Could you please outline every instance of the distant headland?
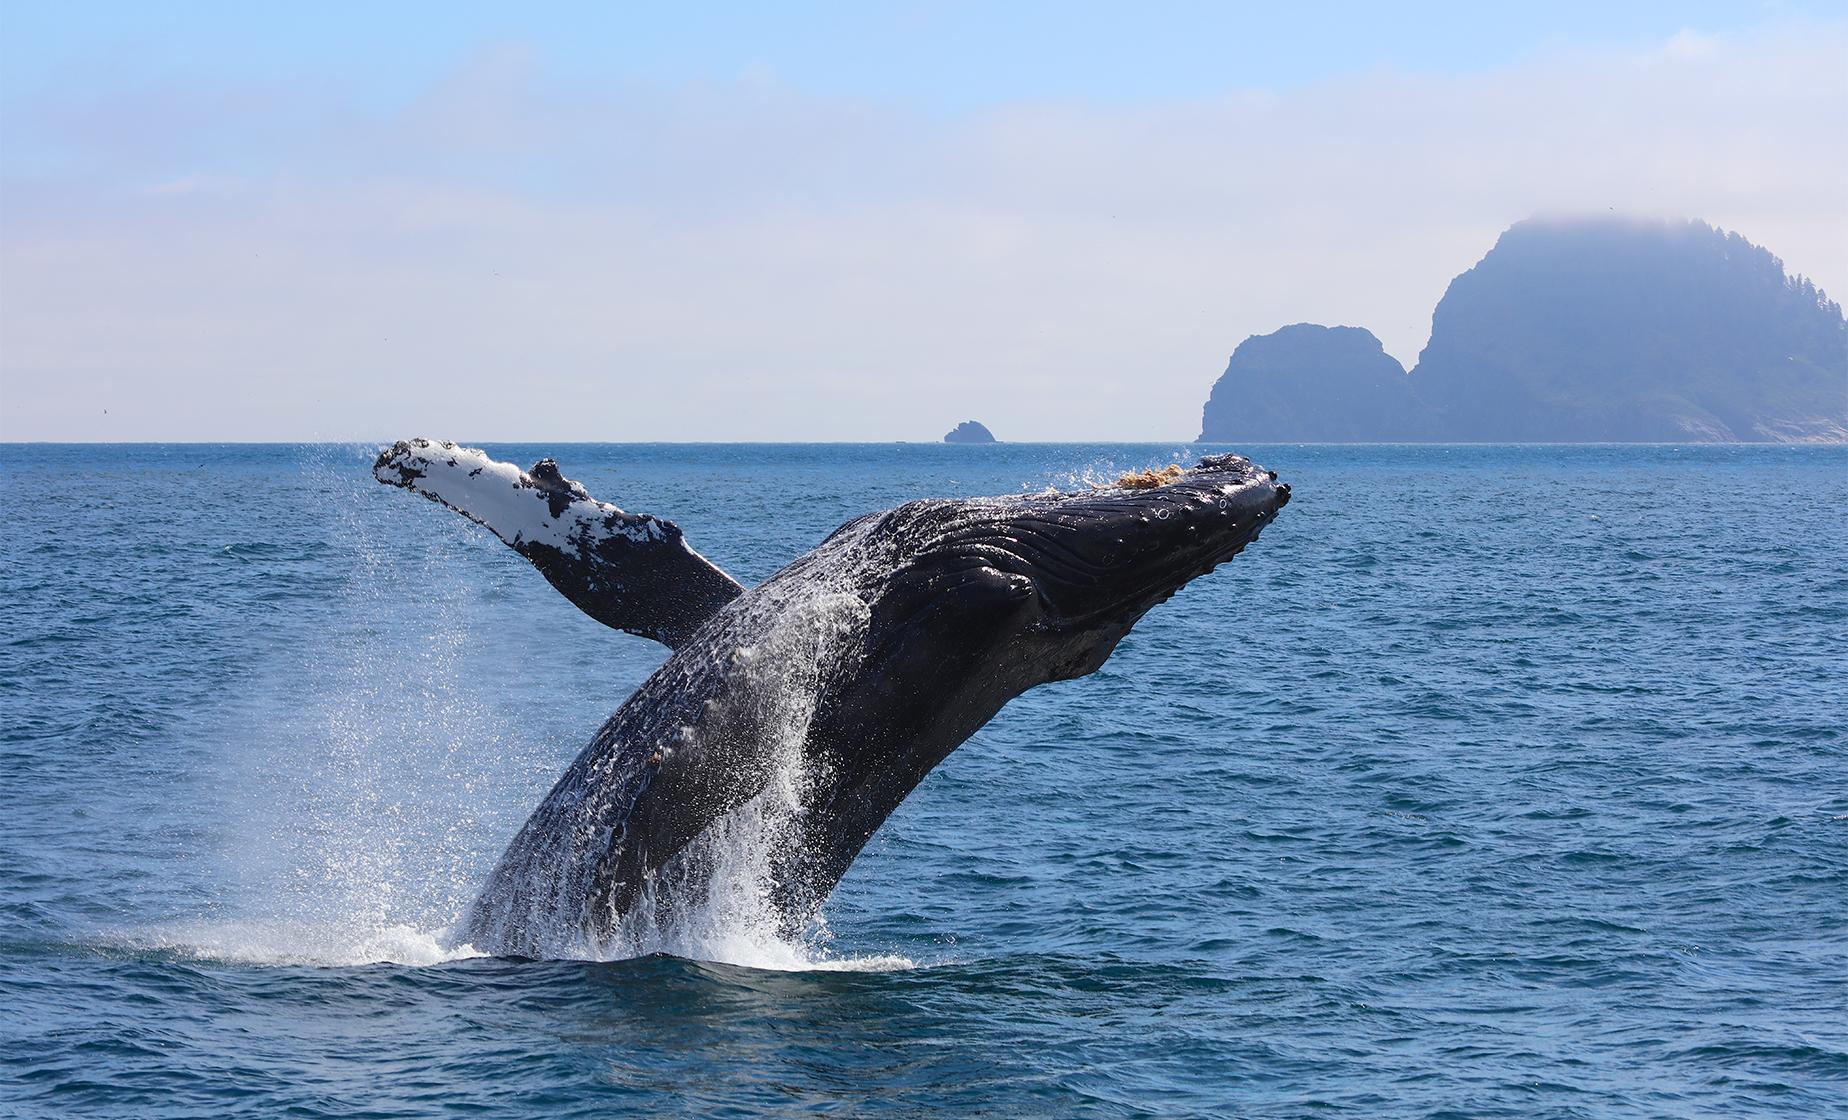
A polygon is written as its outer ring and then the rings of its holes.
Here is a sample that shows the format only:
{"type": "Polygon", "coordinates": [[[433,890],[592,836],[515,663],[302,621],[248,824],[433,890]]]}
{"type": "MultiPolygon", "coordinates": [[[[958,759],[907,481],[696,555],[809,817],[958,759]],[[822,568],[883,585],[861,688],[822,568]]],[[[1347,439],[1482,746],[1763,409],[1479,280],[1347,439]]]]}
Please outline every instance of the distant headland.
{"type": "Polygon", "coordinates": [[[1481,262],[1453,280],[1434,312],[1430,340],[1409,374],[1367,329],[1299,323],[1239,344],[1204,408],[1202,441],[1709,442],[1848,442],[1848,329],[1841,306],[1767,250],[1703,223],[1600,219],[1524,221],[1506,230],[1481,262]]]}
{"type": "Polygon", "coordinates": [[[990,430],[980,422],[973,420],[967,420],[960,423],[952,430],[944,435],[943,442],[958,444],[991,444],[997,442],[990,430]]]}

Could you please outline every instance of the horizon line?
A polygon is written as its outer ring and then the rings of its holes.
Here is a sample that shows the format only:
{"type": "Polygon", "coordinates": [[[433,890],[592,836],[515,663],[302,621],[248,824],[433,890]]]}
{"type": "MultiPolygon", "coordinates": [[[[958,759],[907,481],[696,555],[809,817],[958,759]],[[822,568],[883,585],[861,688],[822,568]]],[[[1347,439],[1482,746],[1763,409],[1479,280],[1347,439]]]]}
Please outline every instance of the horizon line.
{"type": "MultiPolygon", "coordinates": [[[[460,446],[534,444],[574,446],[688,447],[729,446],[929,446],[967,448],[1010,446],[1034,447],[1183,445],[1187,446],[1326,447],[1848,447],[1848,441],[1804,440],[1570,441],[1347,441],[1151,439],[997,440],[987,443],[967,443],[938,440],[654,440],[650,441],[500,438],[476,441],[446,441],[460,446]]],[[[0,447],[128,447],[193,446],[278,447],[391,445],[399,440],[333,439],[274,440],[0,440],[0,447]]]]}

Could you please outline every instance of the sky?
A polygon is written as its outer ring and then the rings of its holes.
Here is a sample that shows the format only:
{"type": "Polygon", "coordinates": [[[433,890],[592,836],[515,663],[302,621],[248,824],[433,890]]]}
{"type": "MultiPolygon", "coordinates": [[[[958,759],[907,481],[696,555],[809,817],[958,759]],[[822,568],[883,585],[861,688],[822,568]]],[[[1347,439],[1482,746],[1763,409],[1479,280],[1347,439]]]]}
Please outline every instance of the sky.
{"type": "Polygon", "coordinates": [[[932,440],[969,417],[1011,440],[1187,440],[1228,354],[1244,337],[1301,321],[1366,326],[1409,368],[1427,339],[1434,304],[1510,223],[1540,213],[1696,217],[1742,233],[1840,297],[1848,285],[1848,6],[1840,3],[979,4],[799,5],[64,3],[0,3],[0,440],[378,440],[420,435],[463,440],[932,440]]]}

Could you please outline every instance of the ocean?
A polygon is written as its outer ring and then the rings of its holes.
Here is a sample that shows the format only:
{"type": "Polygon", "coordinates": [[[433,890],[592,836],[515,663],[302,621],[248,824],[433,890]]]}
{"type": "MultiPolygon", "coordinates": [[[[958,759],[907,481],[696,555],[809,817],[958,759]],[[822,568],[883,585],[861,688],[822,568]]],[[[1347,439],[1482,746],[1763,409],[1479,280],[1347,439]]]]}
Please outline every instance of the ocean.
{"type": "MultiPolygon", "coordinates": [[[[515,830],[599,724],[665,656],[662,647],[596,625],[481,528],[369,477],[375,445],[1,445],[0,491],[0,1115],[11,1117],[863,1116],[872,1117],[1826,1117],[1848,1109],[1848,447],[1762,446],[1276,446],[1239,448],[1292,484],[1294,498],[1258,544],[1149,614],[1097,675],[1029,691],[940,766],[877,834],[812,928],[796,938],[743,921],[635,959],[531,961],[468,956],[443,936],[515,830]]],[[[1199,455],[1188,445],[487,445],[520,464],[549,454],[600,498],[678,521],[694,546],[748,584],[764,578],[851,516],[911,499],[1074,487],[1199,455]]]]}

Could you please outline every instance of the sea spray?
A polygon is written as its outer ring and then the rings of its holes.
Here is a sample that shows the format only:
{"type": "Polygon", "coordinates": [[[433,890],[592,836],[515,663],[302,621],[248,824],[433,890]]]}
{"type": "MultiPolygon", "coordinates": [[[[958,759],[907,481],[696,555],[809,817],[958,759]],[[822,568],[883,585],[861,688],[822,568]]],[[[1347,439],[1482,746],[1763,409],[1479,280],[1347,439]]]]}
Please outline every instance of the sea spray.
{"type": "MultiPolygon", "coordinates": [[[[268,648],[206,728],[204,738],[236,747],[200,776],[199,813],[215,836],[217,891],[202,910],[151,923],[120,940],[212,959],[346,965],[380,960],[430,964],[468,950],[446,944],[446,934],[473,895],[508,818],[516,818],[557,763],[542,744],[569,730],[568,712],[557,729],[535,726],[520,695],[474,686],[501,656],[478,628],[479,578],[456,555],[486,551],[466,529],[433,517],[428,537],[407,541],[400,519],[339,455],[322,454],[303,462],[301,486],[321,508],[301,546],[342,558],[319,609],[290,628],[262,632],[268,648]]],[[[237,570],[238,577],[277,582],[274,557],[268,571],[237,570]]]]}
{"type": "Polygon", "coordinates": [[[598,957],[627,957],[654,952],[767,967],[795,967],[821,959],[826,947],[825,924],[814,923],[802,930],[789,929],[775,893],[775,871],[782,862],[799,857],[799,821],[824,761],[807,756],[804,748],[825,680],[849,669],[867,625],[867,606],[853,594],[824,592],[785,605],[783,621],[758,645],[737,649],[732,662],[745,683],[741,691],[758,706],[757,718],[768,749],[765,785],[758,794],[709,825],[695,840],[665,863],[645,889],[641,903],[618,918],[608,939],[592,947],[598,957]]]}
{"type": "Polygon", "coordinates": [[[679,697],[710,696],[690,709],[668,714],[658,697],[633,696],[554,789],[493,871],[453,937],[454,944],[494,953],[609,960],[657,952],[770,967],[793,967],[825,956],[825,925],[792,930],[774,892],[779,870],[802,856],[797,829],[823,760],[806,753],[811,721],[829,684],[851,673],[859,657],[870,614],[862,598],[821,582],[742,603],[718,624],[737,641],[716,643],[727,652],[679,668],[679,675],[706,681],[711,687],[697,690],[671,674],[665,690],[679,697]],[[700,757],[725,768],[733,804],[639,882],[634,898],[621,905],[605,890],[624,843],[623,822],[654,779],[651,769],[674,755],[700,757]],[[638,734],[606,768],[589,775],[583,768],[609,735],[638,734]],[[625,718],[632,705],[645,716],[640,722],[625,718]]]}

